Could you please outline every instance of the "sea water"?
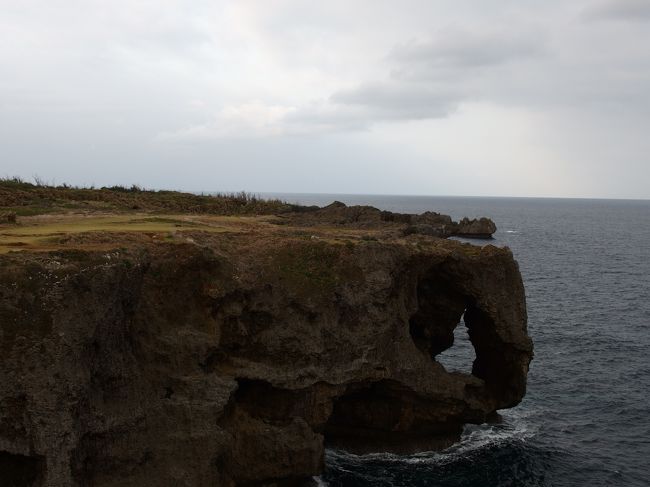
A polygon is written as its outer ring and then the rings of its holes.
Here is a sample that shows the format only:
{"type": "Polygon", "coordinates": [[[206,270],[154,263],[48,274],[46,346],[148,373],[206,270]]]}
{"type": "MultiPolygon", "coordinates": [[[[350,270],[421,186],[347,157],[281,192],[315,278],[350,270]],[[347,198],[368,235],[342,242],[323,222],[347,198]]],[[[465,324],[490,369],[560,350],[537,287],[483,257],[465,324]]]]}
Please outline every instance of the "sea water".
{"type": "MultiPolygon", "coordinates": [[[[490,244],[510,247],[518,261],[526,289],[529,322],[528,327],[535,346],[535,357],[529,370],[527,395],[519,407],[501,412],[504,421],[496,424],[466,427],[460,443],[442,452],[403,456],[387,454],[355,455],[330,449],[326,455],[326,472],[318,480],[321,485],[339,486],[650,486],[650,201],[510,198],[430,197],[283,194],[277,196],[294,203],[325,205],[337,199],[348,204],[366,204],[395,212],[418,213],[428,210],[448,214],[454,218],[488,216],[496,222],[498,230],[490,244]]],[[[470,370],[473,353],[463,326],[456,329],[456,344],[440,358],[446,367],[470,370]]]]}

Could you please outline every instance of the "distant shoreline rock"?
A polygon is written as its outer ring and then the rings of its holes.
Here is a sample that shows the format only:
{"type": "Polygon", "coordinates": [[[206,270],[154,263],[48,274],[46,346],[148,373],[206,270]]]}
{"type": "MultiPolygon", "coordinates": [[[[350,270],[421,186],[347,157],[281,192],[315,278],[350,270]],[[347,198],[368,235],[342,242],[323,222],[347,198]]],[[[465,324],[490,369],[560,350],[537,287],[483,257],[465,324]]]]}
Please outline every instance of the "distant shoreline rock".
{"type": "Polygon", "coordinates": [[[495,223],[491,219],[484,217],[477,219],[473,219],[463,218],[457,225],[454,235],[459,237],[483,239],[491,239],[497,228],[495,223]]]}
{"type": "Polygon", "coordinates": [[[485,217],[474,219],[464,218],[458,222],[454,222],[450,216],[430,211],[419,214],[409,214],[383,211],[371,206],[348,206],[338,200],[329,205],[322,207],[302,207],[299,211],[282,215],[293,223],[306,226],[327,224],[352,228],[366,229],[380,227],[387,228],[391,225],[402,232],[406,236],[415,234],[443,238],[455,236],[467,238],[482,239],[491,239],[497,228],[495,223],[490,219],[485,217]]]}

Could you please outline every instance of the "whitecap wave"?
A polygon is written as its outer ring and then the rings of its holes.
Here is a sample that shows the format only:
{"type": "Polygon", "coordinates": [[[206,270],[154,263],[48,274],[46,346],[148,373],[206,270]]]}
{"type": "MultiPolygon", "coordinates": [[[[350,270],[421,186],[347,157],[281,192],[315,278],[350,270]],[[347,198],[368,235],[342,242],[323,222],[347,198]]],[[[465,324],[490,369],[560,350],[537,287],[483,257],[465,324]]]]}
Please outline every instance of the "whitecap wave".
{"type": "Polygon", "coordinates": [[[328,466],[348,470],[353,467],[375,462],[409,464],[444,465],[455,462],[460,458],[466,458],[489,448],[498,447],[513,441],[525,442],[536,434],[538,430],[537,423],[529,420],[534,413],[521,411],[507,411],[502,416],[502,422],[495,424],[473,425],[467,425],[458,443],[440,452],[424,452],[406,455],[401,455],[390,453],[376,453],[357,455],[342,450],[332,449],[326,452],[328,466]]]}
{"type": "Polygon", "coordinates": [[[312,477],[312,479],[317,487],[328,487],[329,485],[328,483],[323,480],[320,476],[316,476],[318,477],[312,477]]]}

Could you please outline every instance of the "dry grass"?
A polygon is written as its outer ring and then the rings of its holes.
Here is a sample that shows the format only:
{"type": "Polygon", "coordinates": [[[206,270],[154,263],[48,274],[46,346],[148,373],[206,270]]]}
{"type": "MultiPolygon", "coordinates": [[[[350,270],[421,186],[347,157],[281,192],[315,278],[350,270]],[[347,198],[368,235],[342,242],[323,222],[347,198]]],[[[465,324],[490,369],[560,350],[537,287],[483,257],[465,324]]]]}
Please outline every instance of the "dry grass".
{"type": "MultiPolygon", "coordinates": [[[[267,238],[285,238],[308,242],[306,249],[320,249],[319,245],[341,244],[333,247],[338,251],[352,251],[355,246],[380,241],[409,246],[420,251],[437,251],[443,241],[419,236],[404,237],[399,224],[383,222],[375,227],[347,227],[317,220],[315,226],[307,213],[312,208],[290,205],[278,200],[265,200],[246,193],[207,196],[169,191],[149,191],[139,187],[83,188],[48,185],[39,180],[34,184],[15,178],[0,179],[0,215],[17,215],[16,224],[9,218],[0,218],[0,254],[15,251],[46,251],[62,249],[97,250],[160,242],[195,242],[201,245],[253,245],[264,245],[267,238]],[[293,211],[302,213],[303,218],[296,219],[281,214],[293,211]]],[[[280,260],[278,265],[287,273],[287,278],[327,283],[329,273],[323,268],[311,264],[317,261],[328,261],[329,256],[297,253],[280,260]]],[[[446,243],[445,248],[473,257],[480,254],[481,248],[466,244],[446,243]]]]}
{"type": "Polygon", "coordinates": [[[0,225],[0,254],[18,250],[45,251],[66,248],[76,248],[115,247],[134,240],[172,241],[185,239],[185,234],[192,232],[207,232],[211,233],[232,232],[245,232],[249,227],[260,225],[253,217],[224,217],[208,216],[200,218],[194,218],[183,215],[171,215],[151,216],[146,214],[89,216],[67,214],[69,215],[51,215],[21,219],[21,225],[0,225]]]}
{"type": "Polygon", "coordinates": [[[91,187],[76,187],[65,184],[57,186],[47,184],[37,179],[35,185],[13,176],[13,178],[0,178],[0,208],[16,212],[20,216],[24,216],[72,211],[135,212],[180,213],[230,215],[253,215],[274,214],[298,210],[302,208],[276,199],[264,199],[247,192],[201,195],[171,191],[162,191],[147,190],[135,185],[130,187],[118,186],[97,188],[91,187]]]}

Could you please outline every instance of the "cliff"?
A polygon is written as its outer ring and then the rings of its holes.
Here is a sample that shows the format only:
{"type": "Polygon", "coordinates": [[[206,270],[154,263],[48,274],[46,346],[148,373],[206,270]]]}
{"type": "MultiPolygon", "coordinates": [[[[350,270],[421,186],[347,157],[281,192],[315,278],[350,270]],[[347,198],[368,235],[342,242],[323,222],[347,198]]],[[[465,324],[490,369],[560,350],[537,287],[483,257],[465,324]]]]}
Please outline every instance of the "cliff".
{"type": "Polygon", "coordinates": [[[527,335],[525,297],[518,266],[509,250],[477,246],[404,232],[388,220],[376,226],[318,223],[300,227],[296,217],[111,217],[47,216],[0,229],[5,251],[18,241],[31,250],[0,254],[0,476],[3,486],[76,486],[119,487],[300,485],[323,469],[323,450],[328,443],[356,451],[410,451],[444,447],[457,440],[464,424],[485,422],[499,409],[515,406],[524,395],[532,345],[527,335]],[[435,358],[453,344],[453,331],[463,316],[476,353],[471,375],[447,371],[435,358]]]}

